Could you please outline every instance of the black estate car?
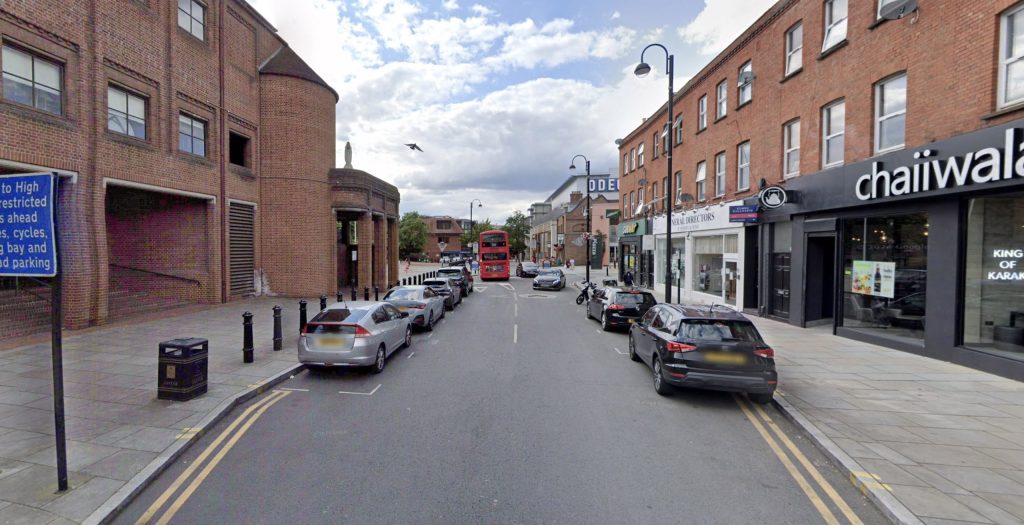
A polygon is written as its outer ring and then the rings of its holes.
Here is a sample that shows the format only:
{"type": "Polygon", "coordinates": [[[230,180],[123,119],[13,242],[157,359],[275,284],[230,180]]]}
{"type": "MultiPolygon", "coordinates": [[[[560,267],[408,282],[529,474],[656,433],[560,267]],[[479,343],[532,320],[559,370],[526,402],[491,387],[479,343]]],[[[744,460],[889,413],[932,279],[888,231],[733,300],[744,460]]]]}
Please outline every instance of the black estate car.
{"type": "Polygon", "coordinates": [[[669,395],[675,387],[693,387],[745,393],[751,401],[763,404],[770,403],[777,385],[777,376],[774,359],[774,350],[765,343],[753,324],[742,314],[725,307],[693,306],[669,304],[659,304],[652,308],[629,330],[629,355],[632,360],[645,362],[652,370],[654,388],[659,395],[669,395]]]}
{"type": "Polygon", "coordinates": [[[607,287],[593,291],[586,306],[586,317],[597,319],[601,324],[603,330],[608,331],[614,328],[627,328],[639,320],[657,301],[651,292],[615,287],[607,287]]]}

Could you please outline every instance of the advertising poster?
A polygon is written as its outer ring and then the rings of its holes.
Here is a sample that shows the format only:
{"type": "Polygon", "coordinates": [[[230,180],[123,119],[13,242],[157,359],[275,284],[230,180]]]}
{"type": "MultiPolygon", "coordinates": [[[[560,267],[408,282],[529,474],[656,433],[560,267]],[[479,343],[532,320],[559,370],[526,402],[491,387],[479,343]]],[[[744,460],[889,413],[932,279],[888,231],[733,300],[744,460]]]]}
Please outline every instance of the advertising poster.
{"type": "Polygon", "coordinates": [[[895,272],[895,263],[891,262],[869,261],[861,261],[853,260],[852,292],[860,294],[894,298],[895,272]]]}

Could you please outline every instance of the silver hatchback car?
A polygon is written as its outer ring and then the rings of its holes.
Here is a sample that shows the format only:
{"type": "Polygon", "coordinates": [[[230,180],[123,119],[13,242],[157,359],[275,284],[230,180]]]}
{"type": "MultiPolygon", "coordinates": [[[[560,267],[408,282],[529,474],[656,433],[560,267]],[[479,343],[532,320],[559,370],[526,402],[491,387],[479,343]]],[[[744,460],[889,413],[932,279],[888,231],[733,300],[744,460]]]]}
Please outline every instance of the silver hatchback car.
{"type": "Polygon", "coordinates": [[[384,370],[387,358],[396,350],[412,345],[411,320],[408,314],[399,310],[396,306],[383,302],[334,303],[309,320],[298,341],[298,361],[309,366],[370,366],[373,373],[379,373],[384,370]]]}

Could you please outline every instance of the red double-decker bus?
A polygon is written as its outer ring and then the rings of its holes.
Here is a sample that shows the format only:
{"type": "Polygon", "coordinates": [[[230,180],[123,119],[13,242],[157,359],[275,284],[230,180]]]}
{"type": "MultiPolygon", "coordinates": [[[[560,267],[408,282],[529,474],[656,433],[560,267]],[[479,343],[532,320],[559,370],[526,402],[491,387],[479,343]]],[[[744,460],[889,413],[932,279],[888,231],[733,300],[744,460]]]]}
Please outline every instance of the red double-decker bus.
{"type": "Polygon", "coordinates": [[[499,230],[483,231],[479,237],[480,271],[481,280],[509,280],[510,274],[510,265],[507,232],[499,230]]]}

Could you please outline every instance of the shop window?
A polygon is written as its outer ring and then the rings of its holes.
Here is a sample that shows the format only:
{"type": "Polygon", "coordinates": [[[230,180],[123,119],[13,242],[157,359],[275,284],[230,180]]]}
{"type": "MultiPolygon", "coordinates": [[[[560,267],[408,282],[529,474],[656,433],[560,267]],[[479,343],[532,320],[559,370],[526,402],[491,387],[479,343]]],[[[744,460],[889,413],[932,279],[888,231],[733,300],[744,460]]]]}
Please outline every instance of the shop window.
{"type": "Polygon", "coordinates": [[[205,6],[193,0],[178,0],[178,25],[183,29],[199,39],[204,41],[205,13],[205,6]]]}
{"type": "Polygon", "coordinates": [[[824,15],[825,28],[822,48],[822,52],[826,51],[846,40],[847,30],[847,22],[848,0],[827,0],[824,5],[825,12],[824,15]]]}
{"type": "Polygon", "coordinates": [[[704,130],[707,126],[707,94],[701,96],[698,102],[698,130],[704,130]]]}
{"type": "Polygon", "coordinates": [[[706,200],[706,163],[702,161],[697,165],[696,176],[696,193],[697,191],[696,200],[698,201],[702,201],[706,200]]]}
{"type": "Polygon", "coordinates": [[[146,99],[134,94],[113,86],[108,86],[108,130],[140,139],[146,139],[146,99]]]}
{"type": "Polygon", "coordinates": [[[692,286],[694,291],[714,295],[721,295],[723,289],[722,285],[723,253],[723,236],[714,236],[694,237],[693,242],[695,270],[692,276],[692,286]]]}
{"type": "MultiPolygon", "coordinates": [[[[681,237],[674,237],[672,241],[672,250],[671,261],[672,275],[670,279],[671,285],[680,289],[683,287],[682,276],[685,275],[684,269],[685,261],[685,238],[681,237]]],[[[665,255],[666,243],[665,236],[661,236],[656,240],[655,267],[655,283],[664,286],[665,282],[664,253],[665,255]]]]}
{"type": "Polygon", "coordinates": [[[1000,25],[998,105],[1002,107],[1024,102],[1024,3],[1000,16],[1000,25]]]}
{"type": "Polygon", "coordinates": [[[845,101],[841,100],[826,106],[822,110],[822,165],[826,168],[841,165],[844,161],[845,112],[845,101]]]}
{"type": "Polygon", "coordinates": [[[206,155],[205,143],[206,141],[206,122],[183,113],[179,114],[179,150],[183,152],[188,153],[202,157],[206,155]]]}
{"type": "Polygon", "coordinates": [[[905,133],[907,98],[907,74],[901,74],[878,83],[875,89],[875,153],[881,153],[899,149],[905,145],[905,133]]]}
{"type": "Polygon", "coordinates": [[[791,75],[802,68],[802,23],[798,23],[786,32],[785,39],[786,56],[785,59],[785,76],[791,75]]]}
{"type": "Polygon", "coordinates": [[[737,191],[741,191],[749,189],[750,185],[750,142],[748,141],[738,145],[737,166],[737,191]]]}
{"type": "Polygon", "coordinates": [[[237,166],[250,167],[250,139],[242,135],[233,132],[229,132],[229,162],[237,166]]]}
{"type": "Polygon", "coordinates": [[[725,152],[721,152],[715,156],[715,195],[720,197],[724,195],[726,190],[726,156],[725,152]]]}
{"type": "Polygon", "coordinates": [[[752,100],[752,84],[754,77],[752,70],[752,61],[748,61],[739,68],[737,86],[738,84],[738,105],[742,106],[752,100]]]}
{"type": "Polygon", "coordinates": [[[784,125],[784,165],[784,177],[791,177],[799,175],[800,171],[800,120],[796,119],[784,125]]]}
{"type": "Polygon", "coordinates": [[[717,109],[716,112],[716,119],[723,118],[727,113],[727,80],[723,80],[716,86],[716,97],[717,95],[716,104],[717,109]]]}
{"type": "Polygon", "coordinates": [[[893,339],[919,342],[923,339],[927,322],[926,309],[927,275],[928,221],[926,214],[849,219],[845,221],[842,316],[842,326],[893,339]]]}
{"type": "Polygon", "coordinates": [[[62,71],[60,65],[4,44],[0,58],[2,65],[3,95],[4,99],[58,115],[62,113],[62,71]]]}
{"type": "Polygon", "coordinates": [[[1024,193],[1018,195],[971,199],[968,210],[965,271],[964,310],[964,346],[1016,360],[1024,360],[1024,193]]]}

